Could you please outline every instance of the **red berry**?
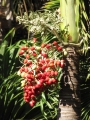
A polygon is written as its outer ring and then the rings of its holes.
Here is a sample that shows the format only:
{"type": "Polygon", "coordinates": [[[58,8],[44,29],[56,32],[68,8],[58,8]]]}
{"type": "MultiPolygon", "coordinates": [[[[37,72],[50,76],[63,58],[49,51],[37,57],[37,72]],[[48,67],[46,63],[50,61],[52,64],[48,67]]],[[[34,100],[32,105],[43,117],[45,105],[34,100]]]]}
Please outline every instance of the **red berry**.
{"type": "Polygon", "coordinates": [[[51,76],[55,76],[55,72],[53,71],[51,71],[51,76]]]}
{"type": "Polygon", "coordinates": [[[46,47],[48,49],[50,49],[51,45],[52,44],[47,44],[46,47]]]}
{"type": "Polygon", "coordinates": [[[45,63],[45,60],[43,59],[39,59],[39,62],[43,64],[45,63]]]}
{"type": "Polygon", "coordinates": [[[64,66],[64,60],[61,60],[61,62],[60,67],[63,68],[64,66]]]}
{"type": "Polygon", "coordinates": [[[58,81],[56,79],[52,78],[51,81],[52,79],[52,83],[56,83],[58,81]]]}
{"type": "Polygon", "coordinates": [[[32,54],[35,58],[37,56],[36,52],[33,52],[32,54]]]}
{"type": "Polygon", "coordinates": [[[43,48],[47,45],[43,43],[41,46],[43,48]]]}
{"type": "Polygon", "coordinates": [[[42,81],[38,81],[36,85],[36,88],[40,88],[42,85],[43,84],[42,81]]]}
{"type": "Polygon", "coordinates": [[[26,58],[29,59],[30,57],[30,55],[28,54],[26,54],[26,58]]]}
{"type": "Polygon", "coordinates": [[[58,51],[62,51],[62,47],[61,46],[57,46],[57,49],[58,51]]]}
{"type": "Polygon", "coordinates": [[[60,66],[61,63],[60,60],[56,60],[55,63],[57,66],[60,66]]]}
{"type": "Polygon", "coordinates": [[[20,68],[20,72],[22,72],[26,69],[23,67],[22,67],[20,68]]]}
{"type": "Polygon", "coordinates": [[[50,85],[52,84],[52,80],[50,78],[48,82],[47,80],[47,84],[50,85]]]}
{"type": "Polygon", "coordinates": [[[55,70],[54,75],[57,76],[58,74],[57,70],[56,72],[55,70]]]}
{"type": "Polygon", "coordinates": [[[42,66],[42,70],[44,70],[48,67],[45,65],[44,65],[42,66]]]}
{"type": "Polygon", "coordinates": [[[35,51],[35,47],[33,45],[30,49],[33,51],[34,49],[35,51]]]}
{"type": "Polygon", "coordinates": [[[36,103],[36,101],[35,100],[31,100],[29,103],[32,108],[36,103]]]}
{"type": "Polygon", "coordinates": [[[28,95],[29,94],[25,92],[24,95],[24,97],[27,97],[28,95]]]}
{"type": "Polygon", "coordinates": [[[33,38],[33,39],[34,44],[37,40],[37,38],[33,38]]]}
{"type": "Polygon", "coordinates": [[[27,50],[29,48],[27,46],[23,46],[22,45],[21,50],[27,50]]]}
{"type": "Polygon", "coordinates": [[[26,66],[24,72],[26,72],[27,74],[28,70],[28,66],[27,68],[26,66]]]}
{"type": "Polygon", "coordinates": [[[48,58],[44,60],[48,63],[50,62],[50,59],[48,58]]]}
{"type": "Polygon", "coordinates": [[[20,50],[19,55],[23,55],[24,54],[24,50],[20,50]]]}
{"type": "Polygon", "coordinates": [[[24,59],[24,64],[27,64],[28,63],[28,59],[24,59]]]}
{"type": "Polygon", "coordinates": [[[54,63],[52,62],[47,65],[50,67],[54,67],[54,63]]]}
{"type": "Polygon", "coordinates": [[[41,54],[43,57],[47,57],[47,53],[43,52],[41,54]]]}
{"type": "Polygon", "coordinates": [[[27,64],[30,65],[32,65],[32,61],[28,60],[27,64]]]}
{"type": "Polygon", "coordinates": [[[53,45],[57,45],[58,44],[56,40],[55,42],[54,40],[53,45]]]}
{"type": "Polygon", "coordinates": [[[31,97],[33,100],[35,97],[35,95],[32,94],[31,97]]]}

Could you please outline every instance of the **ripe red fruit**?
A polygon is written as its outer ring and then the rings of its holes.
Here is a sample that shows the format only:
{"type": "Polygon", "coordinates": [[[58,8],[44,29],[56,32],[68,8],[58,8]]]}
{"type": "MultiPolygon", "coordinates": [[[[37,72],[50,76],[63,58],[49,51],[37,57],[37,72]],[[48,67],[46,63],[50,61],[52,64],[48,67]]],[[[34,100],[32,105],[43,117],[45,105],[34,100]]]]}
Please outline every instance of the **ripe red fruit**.
{"type": "Polygon", "coordinates": [[[26,97],[24,97],[25,102],[29,102],[30,100],[26,97]]]}
{"type": "Polygon", "coordinates": [[[33,80],[28,78],[27,81],[30,82],[33,80]]]}
{"type": "Polygon", "coordinates": [[[33,95],[32,93],[31,98],[34,99],[35,97],[34,93],[33,95]]]}
{"type": "Polygon", "coordinates": [[[58,74],[57,70],[56,72],[55,70],[54,75],[57,76],[58,74]]]}
{"type": "Polygon", "coordinates": [[[28,95],[29,94],[25,92],[24,95],[24,97],[27,97],[28,95]]]}
{"type": "Polygon", "coordinates": [[[29,103],[32,108],[36,103],[36,101],[35,100],[31,100],[29,103]]]}
{"type": "Polygon", "coordinates": [[[48,67],[45,65],[44,65],[42,66],[42,70],[44,70],[48,67]]]}
{"type": "Polygon", "coordinates": [[[43,59],[39,59],[39,62],[43,64],[45,63],[45,60],[43,59]]]}
{"type": "Polygon", "coordinates": [[[47,45],[43,43],[41,46],[43,48],[47,45]]]}
{"type": "Polygon", "coordinates": [[[47,75],[45,80],[46,82],[50,80],[48,79],[50,79],[47,75]]]}
{"type": "Polygon", "coordinates": [[[27,74],[28,70],[28,66],[27,68],[26,66],[24,72],[26,72],[27,74]]]}
{"type": "Polygon", "coordinates": [[[52,62],[47,65],[50,67],[54,67],[55,66],[53,62],[52,62]]]}
{"type": "Polygon", "coordinates": [[[53,45],[57,45],[58,44],[56,40],[55,42],[54,40],[53,45]]]}
{"type": "Polygon", "coordinates": [[[48,49],[50,49],[51,45],[52,44],[47,44],[46,47],[48,49]]]}
{"type": "Polygon", "coordinates": [[[61,62],[60,67],[63,68],[64,66],[64,60],[61,60],[61,62]]]}
{"type": "Polygon", "coordinates": [[[51,85],[52,84],[52,80],[50,78],[47,82],[48,85],[51,85]]]}
{"type": "Polygon", "coordinates": [[[31,75],[29,74],[27,74],[27,78],[30,79],[31,79],[31,75]]]}
{"type": "Polygon", "coordinates": [[[24,50],[20,50],[19,55],[23,55],[24,54],[24,50]]]}
{"type": "Polygon", "coordinates": [[[30,57],[30,55],[28,54],[26,54],[26,58],[29,59],[30,57]]]}
{"type": "Polygon", "coordinates": [[[36,85],[36,88],[40,88],[43,84],[43,82],[42,81],[38,81],[36,85]]]}
{"type": "Polygon", "coordinates": [[[43,52],[41,52],[41,54],[43,57],[47,57],[47,53],[43,52]]]}
{"type": "Polygon", "coordinates": [[[52,75],[50,76],[52,76],[56,75],[55,74],[54,70],[53,72],[52,70],[50,74],[52,75]]]}
{"type": "Polygon", "coordinates": [[[49,60],[51,59],[47,58],[44,60],[48,63],[51,61],[49,60]]]}
{"type": "Polygon", "coordinates": [[[61,46],[57,46],[57,49],[58,51],[62,51],[62,47],[61,46]]]}
{"type": "Polygon", "coordinates": [[[61,63],[60,60],[56,60],[55,63],[57,66],[60,66],[61,63]]]}
{"type": "Polygon", "coordinates": [[[60,67],[63,68],[64,67],[64,63],[61,63],[60,67]]]}
{"type": "Polygon", "coordinates": [[[33,39],[34,44],[37,40],[37,38],[33,38],[33,39]]]}
{"type": "Polygon", "coordinates": [[[32,61],[28,60],[27,64],[30,65],[32,65],[32,61]]]}
{"type": "Polygon", "coordinates": [[[33,51],[34,49],[35,51],[35,47],[33,45],[30,49],[33,51]]]}
{"type": "Polygon", "coordinates": [[[21,50],[27,50],[29,48],[27,46],[23,46],[22,45],[21,50]]]}
{"type": "Polygon", "coordinates": [[[28,59],[24,59],[24,62],[22,63],[27,64],[28,63],[28,59]]]}
{"type": "Polygon", "coordinates": [[[20,72],[22,72],[26,69],[23,67],[22,67],[20,68],[20,72]]]}
{"type": "Polygon", "coordinates": [[[56,79],[52,78],[51,81],[52,79],[52,83],[56,83],[58,81],[56,79]]]}
{"type": "Polygon", "coordinates": [[[37,56],[36,52],[33,52],[32,54],[35,58],[37,56]]]}

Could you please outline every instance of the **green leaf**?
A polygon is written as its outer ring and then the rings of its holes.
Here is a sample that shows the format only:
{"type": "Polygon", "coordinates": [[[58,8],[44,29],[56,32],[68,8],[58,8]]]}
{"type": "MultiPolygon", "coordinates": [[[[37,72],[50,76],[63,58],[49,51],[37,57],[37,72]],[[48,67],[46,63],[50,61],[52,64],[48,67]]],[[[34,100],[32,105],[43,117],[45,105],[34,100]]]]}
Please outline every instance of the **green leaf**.
{"type": "Polygon", "coordinates": [[[41,111],[43,114],[44,110],[43,104],[44,104],[42,99],[41,101],[40,99],[40,105],[41,111]]]}
{"type": "Polygon", "coordinates": [[[49,109],[53,109],[52,108],[51,104],[47,101],[46,103],[49,108],[49,109]]]}
{"type": "Polygon", "coordinates": [[[6,35],[4,38],[4,40],[10,39],[9,40],[11,45],[12,43],[12,39],[15,35],[15,28],[12,28],[6,35]]]}
{"type": "Polygon", "coordinates": [[[45,93],[43,92],[42,91],[42,95],[41,95],[44,100],[46,101],[45,93]]]}

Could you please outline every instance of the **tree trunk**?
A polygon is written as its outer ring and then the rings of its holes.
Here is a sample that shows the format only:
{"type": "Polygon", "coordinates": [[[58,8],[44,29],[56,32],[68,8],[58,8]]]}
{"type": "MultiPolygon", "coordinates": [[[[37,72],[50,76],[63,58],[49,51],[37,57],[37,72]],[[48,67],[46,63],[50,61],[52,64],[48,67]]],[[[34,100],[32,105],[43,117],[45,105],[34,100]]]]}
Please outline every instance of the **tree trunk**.
{"type": "Polygon", "coordinates": [[[57,120],[81,120],[81,116],[80,118],[81,112],[80,97],[80,85],[79,70],[79,58],[77,53],[76,52],[74,47],[67,47],[67,50],[68,54],[66,58],[65,56],[65,60],[66,64],[63,70],[63,75],[61,79],[61,83],[60,87],[61,85],[60,95],[59,104],[59,108],[58,113],[57,120]]]}
{"type": "Polygon", "coordinates": [[[2,40],[4,37],[9,31],[12,27],[12,23],[13,17],[12,13],[13,5],[12,1],[8,0],[4,1],[0,1],[0,42],[1,44],[2,40]],[[4,6],[4,4],[5,4],[5,5],[4,6]]]}

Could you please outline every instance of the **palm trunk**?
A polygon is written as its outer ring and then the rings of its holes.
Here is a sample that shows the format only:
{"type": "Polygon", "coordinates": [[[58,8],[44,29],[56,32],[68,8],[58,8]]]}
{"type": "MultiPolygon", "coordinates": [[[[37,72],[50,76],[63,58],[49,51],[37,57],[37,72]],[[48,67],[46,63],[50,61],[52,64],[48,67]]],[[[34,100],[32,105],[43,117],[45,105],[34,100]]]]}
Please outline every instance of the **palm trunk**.
{"type": "Polygon", "coordinates": [[[13,5],[12,1],[8,0],[2,0],[4,1],[0,1],[0,42],[2,42],[2,40],[4,37],[9,31],[12,27],[12,23],[13,17],[12,13],[13,5]]]}
{"type": "Polygon", "coordinates": [[[74,47],[68,47],[67,49],[68,53],[67,57],[65,59],[66,64],[64,69],[63,70],[63,75],[61,81],[61,86],[60,84],[61,88],[60,93],[59,108],[58,113],[57,120],[81,120],[80,116],[81,112],[80,99],[80,85],[79,70],[79,59],[78,55],[75,51],[74,47]]]}
{"type": "Polygon", "coordinates": [[[1,20],[0,23],[0,44],[2,40],[2,33],[1,24],[1,20]]]}

